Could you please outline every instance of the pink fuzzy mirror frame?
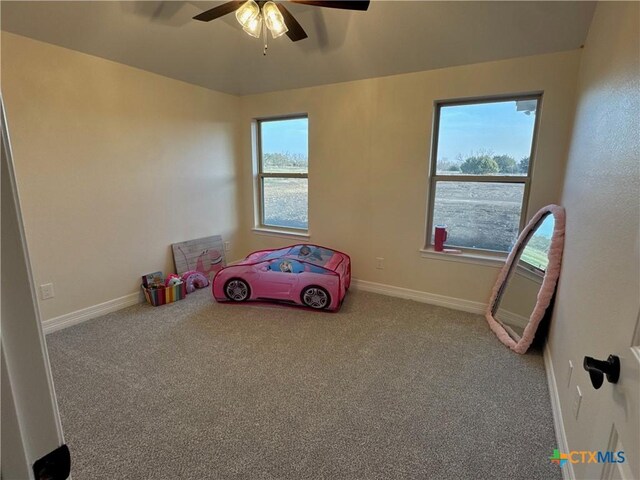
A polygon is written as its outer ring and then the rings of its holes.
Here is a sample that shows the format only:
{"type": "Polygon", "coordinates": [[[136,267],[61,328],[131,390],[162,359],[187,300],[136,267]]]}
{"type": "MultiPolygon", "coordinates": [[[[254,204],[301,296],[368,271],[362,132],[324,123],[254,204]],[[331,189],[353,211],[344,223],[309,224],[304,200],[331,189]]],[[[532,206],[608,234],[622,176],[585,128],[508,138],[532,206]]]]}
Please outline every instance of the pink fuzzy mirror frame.
{"type": "Polygon", "coordinates": [[[565,208],[555,205],[550,205],[540,209],[523,230],[508,256],[505,264],[501,270],[493,290],[485,316],[490,327],[501,342],[517,353],[522,354],[526,352],[533,341],[540,322],[544,316],[555,291],[560,272],[563,252],[565,231],[565,208]],[[538,294],[536,303],[527,325],[520,340],[516,341],[510,336],[501,323],[494,318],[494,307],[499,297],[503,285],[508,278],[511,269],[517,267],[517,261],[524,246],[529,237],[544,217],[551,213],[554,217],[554,228],[548,255],[548,265],[538,294]]]}

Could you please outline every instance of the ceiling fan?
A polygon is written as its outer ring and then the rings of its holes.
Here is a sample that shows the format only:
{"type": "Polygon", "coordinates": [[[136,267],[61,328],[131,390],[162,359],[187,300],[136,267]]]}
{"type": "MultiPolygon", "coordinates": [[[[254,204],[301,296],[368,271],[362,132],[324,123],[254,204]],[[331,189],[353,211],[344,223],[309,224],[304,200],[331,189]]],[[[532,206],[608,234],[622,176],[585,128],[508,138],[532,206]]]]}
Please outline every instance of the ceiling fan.
{"type": "MultiPolygon", "coordinates": [[[[193,18],[200,21],[208,22],[235,11],[238,22],[243,26],[243,30],[252,36],[259,38],[263,33],[266,42],[267,29],[271,32],[273,39],[285,34],[294,42],[307,38],[308,36],[300,24],[283,4],[271,1],[253,0],[245,1],[230,1],[199,14],[193,18]],[[266,28],[263,29],[263,22],[266,28]]],[[[293,3],[329,8],[349,10],[367,11],[371,0],[356,0],[350,1],[342,0],[326,1],[304,0],[287,0],[293,3]]]]}

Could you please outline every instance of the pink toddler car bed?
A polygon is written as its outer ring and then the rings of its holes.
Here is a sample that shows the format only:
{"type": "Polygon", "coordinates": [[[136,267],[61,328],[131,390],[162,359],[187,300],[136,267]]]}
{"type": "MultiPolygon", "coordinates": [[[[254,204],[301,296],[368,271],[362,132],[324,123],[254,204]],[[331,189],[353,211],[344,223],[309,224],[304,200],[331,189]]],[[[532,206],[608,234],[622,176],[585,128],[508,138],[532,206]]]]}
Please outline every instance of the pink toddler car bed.
{"type": "Polygon", "coordinates": [[[351,275],[350,257],[343,253],[323,247],[305,244],[299,244],[275,250],[263,250],[252,253],[239,263],[226,267],[219,271],[214,278],[212,288],[213,295],[217,301],[273,300],[307,306],[316,309],[338,310],[350,285],[351,275]]]}

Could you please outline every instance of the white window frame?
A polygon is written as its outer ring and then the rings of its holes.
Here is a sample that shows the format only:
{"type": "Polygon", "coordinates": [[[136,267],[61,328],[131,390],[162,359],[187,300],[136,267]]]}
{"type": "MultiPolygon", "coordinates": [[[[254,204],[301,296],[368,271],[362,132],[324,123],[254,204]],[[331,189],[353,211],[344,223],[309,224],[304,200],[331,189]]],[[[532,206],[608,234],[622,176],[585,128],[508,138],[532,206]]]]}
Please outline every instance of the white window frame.
{"type": "MultiPolygon", "coordinates": [[[[488,97],[436,101],[434,108],[431,159],[429,171],[429,191],[426,232],[423,252],[433,252],[433,245],[432,241],[436,186],[438,182],[474,182],[523,184],[524,188],[518,232],[520,233],[526,224],[527,213],[533,168],[535,157],[543,96],[542,91],[538,93],[520,94],[504,96],[496,95],[488,97]],[[537,100],[536,115],[529,158],[528,172],[526,176],[484,175],[437,175],[437,157],[439,133],[440,113],[442,107],[513,101],[532,100],[537,100]]],[[[485,249],[454,246],[468,255],[483,254],[496,255],[500,257],[506,256],[507,252],[485,249]]]]}
{"type": "MultiPolygon", "coordinates": [[[[306,229],[302,228],[289,227],[267,224],[264,220],[264,190],[263,183],[265,178],[282,178],[307,179],[307,183],[309,177],[307,168],[307,173],[272,173],[264,172],[263,166],[262,137],[262,124],[267,122],[287,120],[304,119],[308,119],[307,113],[291,115],[273,116],[254,119],[255,135],[255,149],[256,155],[255,159],[256,171],[256,183],[255,187],[256,197],[256,219],[254,231],[258,233],[271,234],[281,234],[287,236],[299,237],[309,239],[309,220],[306,229]]],[[[309,208],[307,196],[307,210],[309,208]]]]}

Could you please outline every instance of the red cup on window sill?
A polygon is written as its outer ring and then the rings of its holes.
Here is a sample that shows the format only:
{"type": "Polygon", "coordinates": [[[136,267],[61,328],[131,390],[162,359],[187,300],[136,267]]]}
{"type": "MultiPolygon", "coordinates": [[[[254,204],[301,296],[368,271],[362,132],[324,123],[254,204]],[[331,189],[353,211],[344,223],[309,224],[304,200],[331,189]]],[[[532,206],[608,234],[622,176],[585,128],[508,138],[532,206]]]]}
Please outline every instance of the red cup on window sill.
{"type": "Polygon", "coordinates": [[[434,250],[438,252],[442,252],[444,248],[444,244],[447,239],[447,229],[446,225],[435,225],[434,246],[434,250]]]}

